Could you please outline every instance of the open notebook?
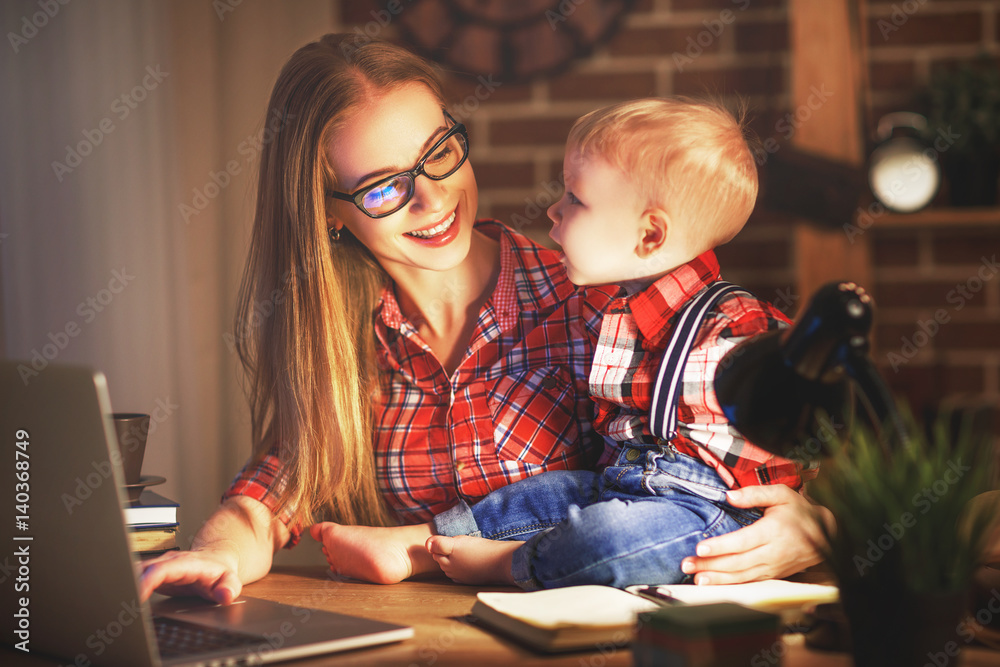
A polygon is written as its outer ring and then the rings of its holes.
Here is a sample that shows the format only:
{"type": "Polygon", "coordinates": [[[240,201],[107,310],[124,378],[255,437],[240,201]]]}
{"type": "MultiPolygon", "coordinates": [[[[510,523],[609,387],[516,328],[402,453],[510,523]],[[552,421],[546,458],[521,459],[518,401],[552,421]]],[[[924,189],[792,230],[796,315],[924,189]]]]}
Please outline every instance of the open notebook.
{"type": "Polygon", "coordinates": [[[735,585],[701,586],[686,584],[650,587],[665,599],[655,600],[639,594],[640,586],[625,590],[604,586],[578,586],[531,592],[479,592],[471,614],[486,625],[546,653],[604,645],[626,645],[634,636],[636,616],[642,612],[653,611],[665,604],[707,604],[721,602],[734,602],[766,611],[798,610],[807,605],[837,601],[838,589],[834,586],[800,583],[781,580],[769,580],[735,585]]]}

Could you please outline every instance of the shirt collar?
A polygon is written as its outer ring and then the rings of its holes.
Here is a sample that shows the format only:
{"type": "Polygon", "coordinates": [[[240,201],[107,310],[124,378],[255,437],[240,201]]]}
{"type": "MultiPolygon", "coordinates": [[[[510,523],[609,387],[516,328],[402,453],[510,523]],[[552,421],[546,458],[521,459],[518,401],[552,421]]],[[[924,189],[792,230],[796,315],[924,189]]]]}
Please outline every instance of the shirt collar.
{"type": "Polygon", "coordinates": [[[379,301],[376,306],[376,310],[379,314],[384,324],[391,329],[400,329],[404,321],[399,305],[394,293],[393,284],[390,282],[383,290],[379,301]]]}
{"type": "Polygon", "coordinates": [[[672,333],[671,321],[686,303],[709,285],[719,279],[720,269],[714,250],[709,250],[689,262],[676,268],[660,278],[644,290],[625,299],[636,324],[646,340],[653,346],[659,347],[672,333]]]}
{"type": "Polygon", "coordinates": [[[487,303],[492,305],[499,330],[504,331],[513,327],[516,322],[520,306],[516,289],[516,280],[515,275],[521,267],[519,260],[521,256],[519,252],[514,251],[512,234],[502,224],[485,221],[481,221],[476,225],[477,230],[494,239],[499,240],[501,265],[496,287],[487,303]]]}

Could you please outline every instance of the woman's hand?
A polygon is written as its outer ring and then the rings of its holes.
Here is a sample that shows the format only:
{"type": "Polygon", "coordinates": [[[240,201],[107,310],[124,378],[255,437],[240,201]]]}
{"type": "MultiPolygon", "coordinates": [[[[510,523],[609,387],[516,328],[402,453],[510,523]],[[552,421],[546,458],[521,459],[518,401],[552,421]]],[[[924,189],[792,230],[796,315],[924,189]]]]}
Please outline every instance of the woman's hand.
{"type": "Polygon", "coordinates": [[[191,551],[173,551],[140,563],[139,590],[141,600],[146,600],[155,591],[168,595],[197,595],[222,604],[229,604],[240,595],[243,584],[255,581],[266,575],[270,569],[274,552],[289,541],[291,534],[287,526],[273,515],[261,502],[245,496],[234,496],[226,500],[205,522],[194,538],[191,551]]]}
{"type": "Polygon", "coordinates": [[[139,598],[144,601],[155,591],[166,595],[179,596],[196,595],[221,604],[230,604],[240,595],[242,584],[237,574],[237,557],[233,552],[221,549],[206,549],[190,551],[172,551],[141,563],[142,572],[139,581],[139,598]]]}
{"type": "Polygon", "coordinates": [[[729,584],[785,577],[822,561],[818,546],[826,542],[814,517],[818,514],[828,526],[833,527],[833,515],[825,508],[811,504],[806,498],[785,485],[748,486],[728,493],[728,501],[734,506],[742,508],[764,508],[764,516],[751,525],[730,533],[701,541],[697,546],[697,556],[684,559],[681,570],[693,575],[695,584],[729,584]]]}

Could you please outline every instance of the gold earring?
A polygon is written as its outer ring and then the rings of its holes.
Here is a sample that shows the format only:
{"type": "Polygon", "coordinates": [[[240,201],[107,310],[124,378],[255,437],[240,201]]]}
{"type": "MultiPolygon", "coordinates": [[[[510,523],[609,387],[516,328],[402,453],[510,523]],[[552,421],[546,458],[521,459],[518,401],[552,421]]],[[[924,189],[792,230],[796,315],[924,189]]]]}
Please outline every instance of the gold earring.
{"type": "Polygon", "coordinates": [[[329,236],[331,243],[335,244],[339,243],[341,237],[340,230],[336,227],[331,227],[329,230],[329,236]]]}

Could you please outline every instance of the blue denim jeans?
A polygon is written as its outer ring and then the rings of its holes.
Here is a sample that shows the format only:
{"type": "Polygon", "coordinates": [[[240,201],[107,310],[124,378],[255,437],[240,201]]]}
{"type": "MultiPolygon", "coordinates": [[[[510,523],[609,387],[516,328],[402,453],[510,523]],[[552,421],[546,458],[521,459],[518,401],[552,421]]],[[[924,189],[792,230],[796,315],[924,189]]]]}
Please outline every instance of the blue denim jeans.
{"type": "Polygon", "coordinates": [[[726,485],[713,469],[698,459],[677,452],[671,445],[659,446],[624,446],[616,462],[601,471],[550,471],[525,479],[493,492],[473,507],[464,502],[434,518],[435,529],[441,535],[472,535],[489,539],[525,541],[513,555],[512,574],[518,585],[527,590],[586,584],[602,584],[623,588],[630,585],[683,583],[688,577],[679,569],[683,558],[695,555],[696,544],[703,539],[733,531],[756,521],[761,511],[736,508],[726,503],[726,485]]]}

